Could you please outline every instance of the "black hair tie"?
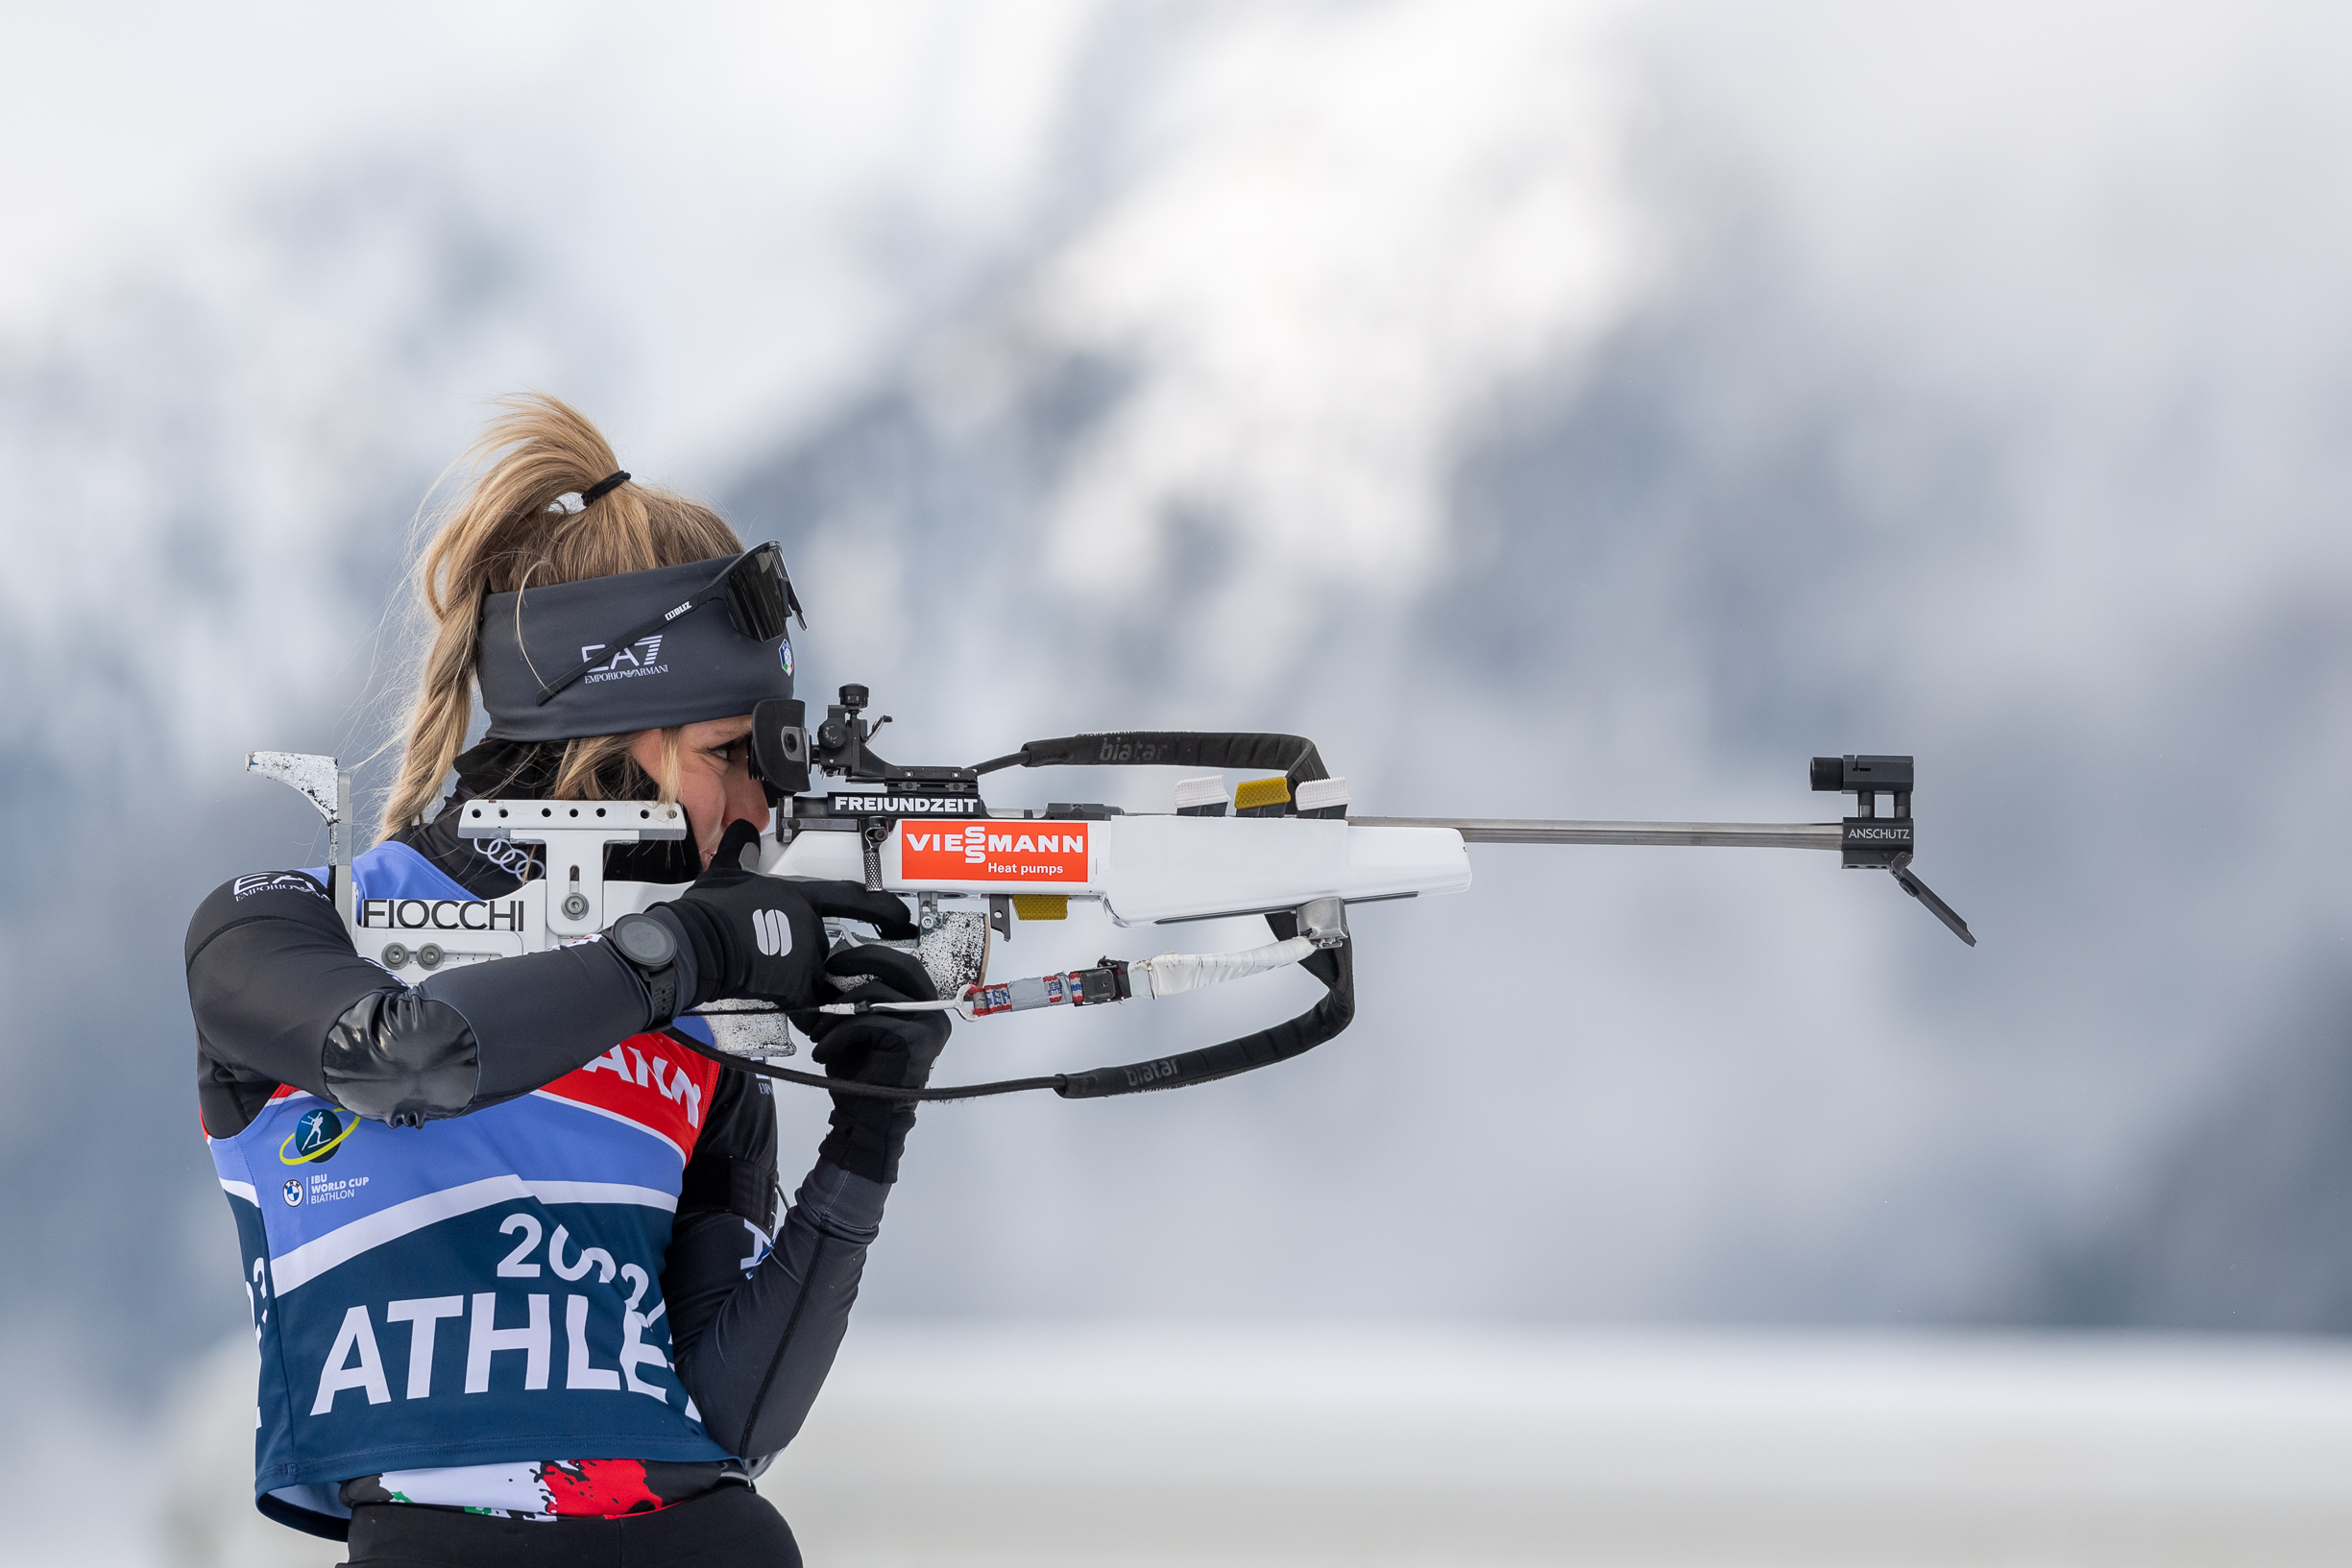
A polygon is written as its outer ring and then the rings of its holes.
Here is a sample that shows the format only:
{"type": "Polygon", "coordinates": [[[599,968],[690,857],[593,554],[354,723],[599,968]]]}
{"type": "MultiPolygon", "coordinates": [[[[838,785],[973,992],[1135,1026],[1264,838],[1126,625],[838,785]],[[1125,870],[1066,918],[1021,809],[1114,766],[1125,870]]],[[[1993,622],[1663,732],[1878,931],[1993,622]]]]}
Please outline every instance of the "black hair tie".
{"type": "Polygon", "coordinates": [[[618,470],[581,493],[583,508],[593,503],[598,498],[630,479],[632,475],[627,470],[618,470]]]}

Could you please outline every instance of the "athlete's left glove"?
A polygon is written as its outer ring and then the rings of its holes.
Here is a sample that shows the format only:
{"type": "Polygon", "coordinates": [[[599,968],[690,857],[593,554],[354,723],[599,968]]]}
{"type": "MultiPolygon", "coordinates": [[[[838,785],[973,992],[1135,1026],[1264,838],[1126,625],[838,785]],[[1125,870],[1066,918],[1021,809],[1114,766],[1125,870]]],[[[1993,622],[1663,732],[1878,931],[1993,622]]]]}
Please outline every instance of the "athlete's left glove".
{"type": "Polygon", "coordinates": [[[648,914],[670,925],[692,967],[691,987],[681,984],[678,1010],[715,1000],[744,998],[768,1001],[788,1009],[805,1009],[817,1001],[818,976],[828,952],[822,921],[828,917],[870,923],[887,939],[909,939],[920,934],[900,899],[849,881],[787,880],[743,869],[741,854],[758,843],[758,829],[740,819],[729,827],[705,872],[679,899],[652,906],[648,914]]]}
{"type": "MultiPolygon", "coordinates": [[[[891,1088],[920,1089],[951,1033],[951,1015],[941,1011],[909,1012],[876,1011],[858,1015],[815,1015],[806,1027],[814,1045],[812,1056],[835,1081],[891,1088]]],[[[905,1138],[916,1119],[912,1104],[905,1099],[836,1091],[829,1133],[818,1152],[845,1170],[885,1185],[894,1182],[905,1138]]],[[[882,945],[863,945],[833,953],[824,966],[829,987],[840,992],[827,1001],[887,1002],[937,1001],[933,981],[916,957],[882,945]]]]}

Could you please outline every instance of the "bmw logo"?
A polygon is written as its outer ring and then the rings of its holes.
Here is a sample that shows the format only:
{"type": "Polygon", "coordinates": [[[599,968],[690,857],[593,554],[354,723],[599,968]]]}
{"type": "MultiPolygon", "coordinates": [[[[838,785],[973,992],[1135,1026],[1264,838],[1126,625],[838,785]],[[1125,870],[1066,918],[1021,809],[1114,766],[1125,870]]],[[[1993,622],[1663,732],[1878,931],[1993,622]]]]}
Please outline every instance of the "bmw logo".
{"type": "Polygon", "coordinates": [[[289,1207],[298,1206],[303,1202],[303,1181],[299,1178],[290,1178],[283,1185],[282,1191],[284,1201],[289,1207]]]}

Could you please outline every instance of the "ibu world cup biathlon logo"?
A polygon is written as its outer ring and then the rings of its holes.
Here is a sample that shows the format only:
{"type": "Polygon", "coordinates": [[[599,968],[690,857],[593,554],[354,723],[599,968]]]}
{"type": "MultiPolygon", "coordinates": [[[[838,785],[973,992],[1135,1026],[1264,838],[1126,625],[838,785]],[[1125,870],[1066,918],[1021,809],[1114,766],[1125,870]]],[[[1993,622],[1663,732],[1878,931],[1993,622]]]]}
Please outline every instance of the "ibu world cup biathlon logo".
{"type": "MultiPolygon", "coordinates": [[[[316,1107],[303,1113],[291,1132],[281,1141],[279,1156],[282,1164],[323,1163],[331,1159],[339,1146],[358,1125],[359,1119],[355,1116],[347,1123],[331,1108],[316,1107]]],[[[301,1201],[289,1194],[288,1203],[301,1201]]],[[[289,1181],[289,1190],[298,1184],[289,1181]]]]}

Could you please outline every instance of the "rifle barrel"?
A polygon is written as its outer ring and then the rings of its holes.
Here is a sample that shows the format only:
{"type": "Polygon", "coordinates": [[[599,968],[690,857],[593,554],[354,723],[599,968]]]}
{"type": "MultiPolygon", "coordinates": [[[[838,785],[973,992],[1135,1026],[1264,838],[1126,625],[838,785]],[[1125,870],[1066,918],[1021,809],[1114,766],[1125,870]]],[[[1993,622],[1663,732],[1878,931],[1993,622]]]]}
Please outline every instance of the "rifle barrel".
{"type": "Polygon", "coordinates": [[[1746,847],[1841,850],[1843,829],[1839,824],[1741,824],[1389,817],[1349,817],[1356,826],[1446,828],[1457,831],[1466,843],[1746,847]]]}

